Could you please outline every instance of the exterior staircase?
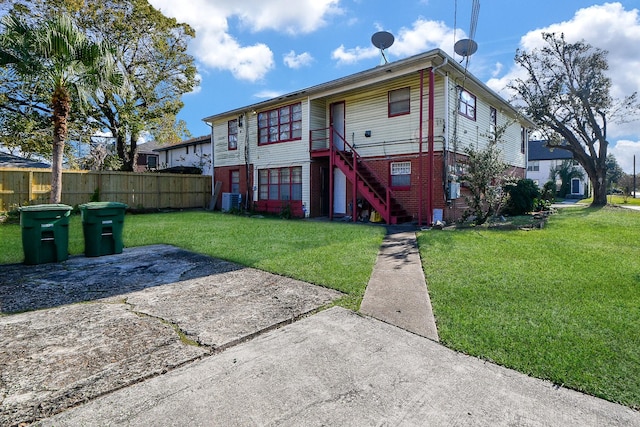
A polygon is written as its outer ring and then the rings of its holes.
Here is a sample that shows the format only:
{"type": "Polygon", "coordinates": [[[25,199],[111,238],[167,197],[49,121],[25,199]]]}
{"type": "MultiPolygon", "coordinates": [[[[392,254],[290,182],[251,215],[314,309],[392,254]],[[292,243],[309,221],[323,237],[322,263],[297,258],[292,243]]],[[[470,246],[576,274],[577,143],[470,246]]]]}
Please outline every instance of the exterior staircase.
{"type": "Polygon", "coordinates": [[[345,141],[343,140],[345,149],[341,151],[333,146],[331,150],[332,164],[340,169],[351,183],[355,185],[358,194],[368,201],[372,208],[374,210],[380,214],[387,224],[397,224],[411,221],[413,219],[402,206],[393,196],[391,189],[383,184],[374,171],[370,169],[353,148],[345,141]]]}

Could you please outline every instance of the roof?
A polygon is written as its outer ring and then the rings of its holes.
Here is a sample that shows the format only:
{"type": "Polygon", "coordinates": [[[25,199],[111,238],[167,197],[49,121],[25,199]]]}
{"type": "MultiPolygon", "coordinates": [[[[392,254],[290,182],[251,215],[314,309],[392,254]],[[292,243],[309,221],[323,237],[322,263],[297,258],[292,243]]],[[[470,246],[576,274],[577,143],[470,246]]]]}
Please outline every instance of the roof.
{"type": "Polygon", "coordinates": [[[156,154],[153,151],[163,146],[162,144],[156,141],[149,141],[142,144],[137,145],[136,149],[138,154],[156,154]]]}
{"type": "Polygon", "coordinates": [[[528,144],[528,161],[549,160],[568,159],[572,159],[573,155],[570,151],[560,148],[546,146],[547,140],[530,140],[528,144]]]}
{"type": "Polygon", "coordinates": [[[522,116],[512,105],[474,76],[467,72],[465,68],[441,49],[433,49],[433,50],[396,61],[321,84],[264,101],[203,118],[203,121],[211,123],[215,120],[232,115],[238,115],[251,111],[261,110],[290,99],[299,99],[303,97],[318,98],[340,93],[356,88],[367,86],[379,81],[385,81],[432,68],[441,72],[450,72],[460,76],[465,76],[466,83],[472,86],[475,92],[481,92],[488,97],[492,98],[513,115],[522,118],[529,128],[534,128],[535,124],[527,118],[522,116]]]}
{"type": "Polygon", "coordinates": [[[207,144],[211,143],[211,135],[206,135],[202,136],[196,137],[186,140],[173,144],[162,146],[153,150],[158,152],[162,151],[166,151],[190,145],[199,144],[207,144]]]}
{"type": "Polygon", "coordinates": [[[17,156],[7,153],[0,152],[0,167],[8,167],[31,168],[48,168],[52,167],[49,164],[42,162],[21,157],[17,156]]]}

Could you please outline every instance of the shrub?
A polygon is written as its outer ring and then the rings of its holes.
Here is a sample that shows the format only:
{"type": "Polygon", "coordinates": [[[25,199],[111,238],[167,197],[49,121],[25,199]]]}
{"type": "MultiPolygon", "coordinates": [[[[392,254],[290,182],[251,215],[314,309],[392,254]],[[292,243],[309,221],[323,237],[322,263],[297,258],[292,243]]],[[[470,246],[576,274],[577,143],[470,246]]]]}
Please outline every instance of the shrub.
{"type": "Polygon", "coordinates": [[[520,179],[514,184],[508,184],[505,189],[509,196],[503,212],[511,215],[521,215],[534,210],[534,200],[540,197],[540,192],[535,182],[530,179],[520,179]]]}

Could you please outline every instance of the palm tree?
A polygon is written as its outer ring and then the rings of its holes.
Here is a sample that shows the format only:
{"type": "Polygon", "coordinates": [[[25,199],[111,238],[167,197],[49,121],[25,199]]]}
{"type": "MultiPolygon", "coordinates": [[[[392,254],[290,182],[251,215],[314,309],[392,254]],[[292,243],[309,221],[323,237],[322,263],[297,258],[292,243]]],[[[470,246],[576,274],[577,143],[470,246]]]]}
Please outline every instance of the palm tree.
{"type": "Polygon", "coordinates": [[[50,95],[49,108],[52,114],[53,128],[53,143],[51,193],[50,202],[57,203],[61,202],[62,167],[64,148],[68,133],[68,121],[72,106],[72,99],[77,99],[81,105],[87,101],[88,94],[109,87],[122,87],[123,79],[122,74],[118,72],[110,49],[103,43],[91,40],[81,32],[68,15],[64,15],[39,23],[30,24],[11,14],[7,14],[0,21],[3,28],[0,34],[0,66],[6,67],[10,74],[25,81],[36,82],[50,95]]]}

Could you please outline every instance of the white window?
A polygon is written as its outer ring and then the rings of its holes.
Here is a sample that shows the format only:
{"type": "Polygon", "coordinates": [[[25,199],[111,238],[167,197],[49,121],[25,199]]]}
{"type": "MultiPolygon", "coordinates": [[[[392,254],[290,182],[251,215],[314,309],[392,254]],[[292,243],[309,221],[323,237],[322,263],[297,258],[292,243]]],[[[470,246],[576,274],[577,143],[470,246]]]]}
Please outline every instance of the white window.
{"type": "Polygon", "coordinates": [[[539,161],[529,161],[528,164],[527,171],[539,171],[539,161]]]}
{"type": "Polygon", "coordinates": [[[390,181],[391,183],[391,187],[410,187],[411,162],[392,162],[390,165],[390,173],[391,177],[390,181]]]}

